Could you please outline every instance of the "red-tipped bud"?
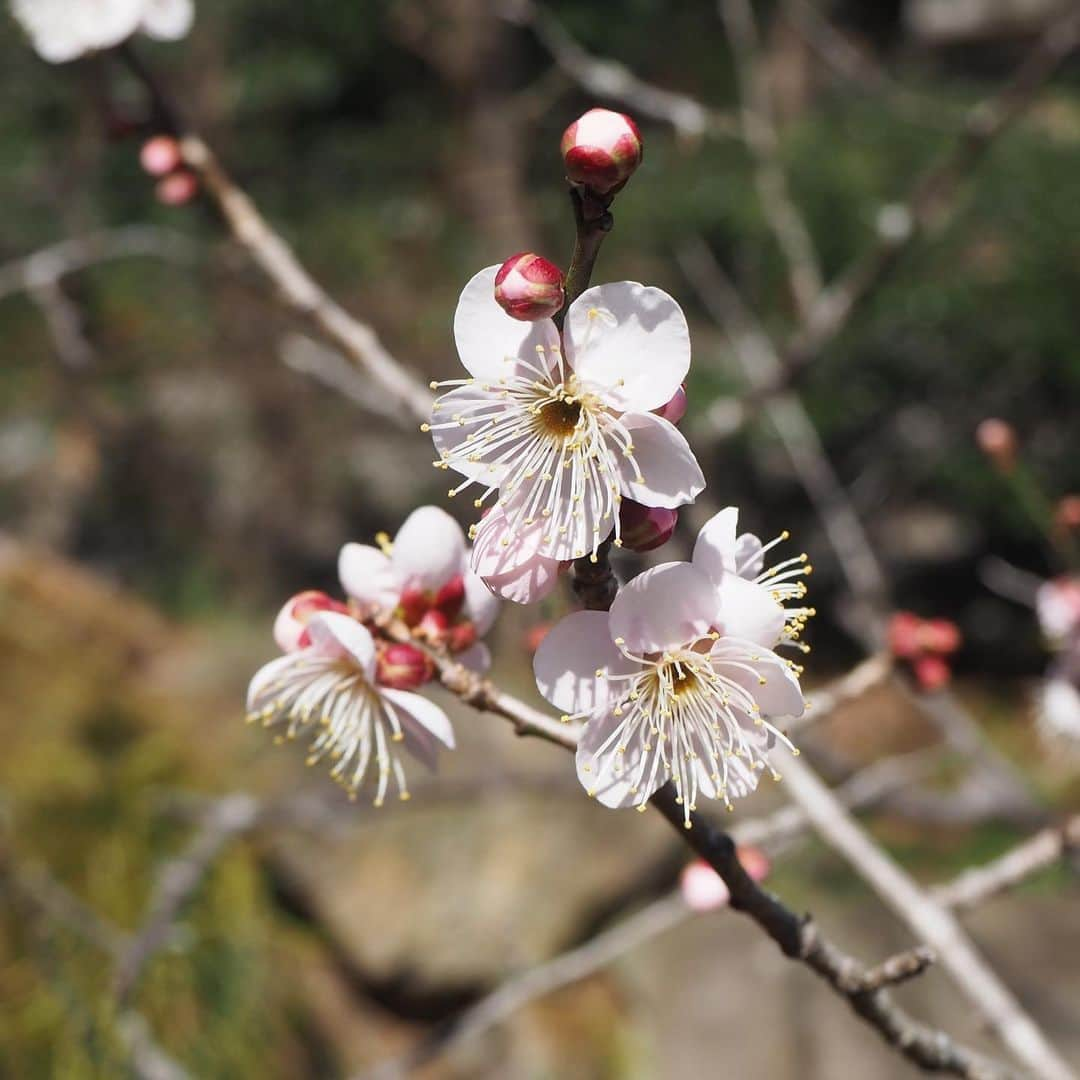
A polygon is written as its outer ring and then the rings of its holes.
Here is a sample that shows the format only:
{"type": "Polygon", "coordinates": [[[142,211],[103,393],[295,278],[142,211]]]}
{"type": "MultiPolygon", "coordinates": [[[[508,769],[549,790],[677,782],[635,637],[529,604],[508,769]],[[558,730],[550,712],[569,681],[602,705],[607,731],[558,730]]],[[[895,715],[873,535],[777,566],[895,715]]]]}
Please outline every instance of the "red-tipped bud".
{"type": "Polygon", "coordinates": [[[182,158],[178,141],[171,136],[159,135],[147,140],[141,148],[139,158],[142,169],[152,177],[163,177],[177,170],[182,165],[182,158]]]}
{"type": "Polygon", "coordinates": [[[416,627],[417,636],[434,644],[441,644],[446,638],[450,623],[448,618],[439,610],[432,608],[423,615],[416,627]]]}
{"type": "Polygon", "coordinates": [[[435,596],[432,606],[444,614],[450,622],[456,619],[461,612],[465,601],[465,590],[464,579],[461,575],[457,575],[441,587],[435,596]]]}
{"type": "Polygon", "coordinates": [[[535,654],[544,639],[550,631],[553,625],[550,621],[544,621],[529,628],[525,633],[523,637],[524,648],[529,655],[535,654]]]}
{"type": "Polygon", "coordinates": [[[507,314],[520,321],[533,321],[552,317],[561,310],[565,298],[562,272],[551,262],[534,253],[525,252],[514,255],[503,263],[496,275],[494,289],[495,299],[507,314]]]}
{"type": "Polygon", "coordinates": [[[584,186],[601,195],[612,194],[620,190],[641,162],[643,155],[643,141],[637,126],[629,116],[601,108],[594,108],[584,114],[567,128],[562,138],[560,146],[568,180],[584,186]]]}
{"type": "Polygon", "coordinates": [[[637,552],[646,552],[659,547],[669,539],[674,531],[678,520],[678,511],[671,509],[655,508],[647,507],[628,499],[623,499],[620,505],[620,536],[623,548],[637,552]]]}
{"type": "Polygon", "coordinates": [[[407,626],[411,628],[416,627],[432,605],[429,596],[421,590],[415,589],[407,589],[400,595],[398,603],[398,613],[407,626]]]}
{"type": "MultiPolygon", "coordinates": [[[[703,913],[721,908],[729,902],[730,894],[726,884],[704,859],[696,859],[685,867],[680,878],[680,890],[686,905],[694,911],[703,913]]],[[[757,848],[739,846],[736,853],[739,861],[753,881],[761,881],[766,877],[771,867],[768,857],[757,848]]]]}
{"type": "Polygon", "coordinates": [[[378,684],[394,689],[405,690],[415,689],[430,681],[434,674],[434,666],[431,660],[420,650],[408,644],[394,643],[382,648],[377,656],[376,673],[376,680],[378,684]]]}
{"type": "Polygon", "coordinates": [[[475,625],[471,622],[466,621],[455,624],[449,628],[447,639],[447,644],[451,653],[460,653],[473,646],[476,642],[478,637],[475,625]]]}
{"type": "Polygon", "coordinates": [[[890,650],[894,657],[901,659],[913,659],[922,651],[920,632],[924,621],[912,612],[901,611],[892,615],[888,627],[888,642],[890,650]]]}
{"type": "Polygon", "coordinates": [[[920,638],[922,647],[926,652],[944,655],[955,652],[961,644],[961,634],[956,624],[946,619],[931,619],[923,622],[920,631],[920,638]]]}
{"type": "Polygon", "coordinates": [[[680,387],[671,399],[661,408],[653,410],[654,414],[676,425],[682,420],[687,408],[687,397],[684,385],[680,387]]]}
{"type": "Polygon", "coordinates": [[[167,206],[181,206],[191,201],[198,192],[198,180],[194,174],[182,169],[171,173],[160,180],[155,189],[155,194],[158,201],[167,206]]]}
{"type": "Polygon", "coordinates": [[[1014,428],[1005,421],[997,418],[987,418],[979,423],[975,436],[977,445],[998,469],[1004,472],[1011,471],[1015,464],[1018,442],[1014,428]]]}
{"type": "Polygon", "coordinates": [[[273,630],[275,642],[284,653],[307,647],[311,643],[307,628],[307,624],[314,615],[324,611],[348,613],[347,605],[334,600],[322,591],[308,590],[295,595],[287,601],[276,617],[273,630]]]}
{"type": "Polygon", "coordinates": [[[951,675],[949,666],[941,656],[935,654],[921,656],[913,663],[913,670],[916,678],[921,688],[927,691],[934,691],[942,688],[949,682],[951,675]]]}

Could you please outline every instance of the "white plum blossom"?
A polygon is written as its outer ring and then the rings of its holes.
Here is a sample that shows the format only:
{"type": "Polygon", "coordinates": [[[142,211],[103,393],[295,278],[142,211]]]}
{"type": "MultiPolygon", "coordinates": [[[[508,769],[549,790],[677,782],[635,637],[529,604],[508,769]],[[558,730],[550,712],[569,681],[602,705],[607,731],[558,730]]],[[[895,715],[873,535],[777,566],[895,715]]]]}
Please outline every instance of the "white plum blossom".
{"type": "Polygon", "coordinates": [[[439,745],[454,748],[453,728],[442,709],[418,694],[376,685],[376,645],[368,629],[351,616],[333,610],[316,613],[305,627],[311,643],[265,664],[253,677],[247,695],[248,721],[279,729],[281,740],[312,735],[307,763],[333,762],[330,775],[355,797],[373,763],[377,771],[374,805],[382,806],[392,783],[401,799],[410,798],[399,750],[400,745],[431,768],[435,765],[439,745]]]}
{"type": "Polygon", "coordinates": [[[116,46],[139,31],[159,40],[178,40],[188,33],[194,18],[193,0],[12,0],[12,12],[29,36],[34,48],[42,58],[51,63],[65,63],[86,54],[116,46]]]}
{"type": "Polygon", "coordinates": [[[489,631],[498,614],[499,602],[481,578],[469,568],[469,549],[461,526],[440,507],[426,506],[413,510],[392,540],[381,533],[378,547],[348,542],[341,550],[338,563],[339,578],[358,615],[364,618],[393,613],[436,644],[446,644],[461,662],[479,671],[491,666],[488,648],[478,640],[489,631]]]}
{"type": "MultiPolygon", "coordinates": [[[[688,443],[673,424],[653,414],[678,392],[690,364],[689,331],[680,306],[663,291],[629,281],[589,288],[568,309],[562,336],[549,318],[527,323],[510,318],[494,301],[495,266],[477,273],[463,290],[454,319],[455,339],[468,378],[432,384],[452,388],[436,401],[430,426],[441,468],[457,470],[465,479],[449,491],[451,496],[473,486],[478,510],[497,492],[494,508],[474,528],[473,568],[505,596],[498,583],[503,576],[521,582],[515,571],[538,556],[553,564],[595,554],[613,531],[619,545],[619,505],[624,496],[648,506],[672,508],[691,502],[706,484],[688,443]]],[[[533,600],[536,594],[518,595],[512,599],[533,600]]]]}
{"type": "Polygon", "coordinates": [[[580,611],[563,619],[542,640],[533,662],[539,691],[568,719],[586,722],[577,751],[577,771],[583,787],[607,807],[645,806],[650,796],[670,779],[683,806],[687,828],[699,794],[731,804],[731,798],[750,794],[766,767],[778,779],[766,756],[778,741],[797,753],[782,729],[782,718],[802,715],[805,705],[798,679],[798,667],[773,652],[779,632],[775,614],[765,619],[759,589],[722,593],[696,563],[666,563],[646,571],[621,588],[609,612],[580,611]]]}

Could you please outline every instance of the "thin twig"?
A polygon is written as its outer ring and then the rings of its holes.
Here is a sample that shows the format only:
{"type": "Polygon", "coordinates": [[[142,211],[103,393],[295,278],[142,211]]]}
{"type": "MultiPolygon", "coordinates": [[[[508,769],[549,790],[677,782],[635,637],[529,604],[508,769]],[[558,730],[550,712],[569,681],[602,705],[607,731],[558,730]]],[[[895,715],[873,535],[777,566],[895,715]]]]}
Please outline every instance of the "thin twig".
{"type": "Polygon", "coordinates": [[[1057,862],[1073,851],[1080,850],[1080,815],[1073,815],[1061,826],[1043,830],[995,860],[982,866],[967,870],[952,881],[935,889],[932,894],[937,903],[962,911],[977,906],[989,898],[1014,887],[1033,875],[1057,862]]]}

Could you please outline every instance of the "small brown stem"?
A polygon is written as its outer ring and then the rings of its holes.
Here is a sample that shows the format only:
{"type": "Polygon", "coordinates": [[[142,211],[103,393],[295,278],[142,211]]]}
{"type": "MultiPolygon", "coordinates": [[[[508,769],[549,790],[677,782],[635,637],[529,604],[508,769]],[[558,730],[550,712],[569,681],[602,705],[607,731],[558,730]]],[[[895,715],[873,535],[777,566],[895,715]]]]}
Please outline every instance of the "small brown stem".
{"type": "Polygon", "coordinates": [[[565,301],[562,309],[553,319],[561,332],[569,307],[589,286],[597,257],[604,238],[613,226],[613,218],[609,211],[613,196],[603,196],[586,188],[573,186],[570,191],[576,229],[576,238],[570,266],[565,279],[565,301]]]}

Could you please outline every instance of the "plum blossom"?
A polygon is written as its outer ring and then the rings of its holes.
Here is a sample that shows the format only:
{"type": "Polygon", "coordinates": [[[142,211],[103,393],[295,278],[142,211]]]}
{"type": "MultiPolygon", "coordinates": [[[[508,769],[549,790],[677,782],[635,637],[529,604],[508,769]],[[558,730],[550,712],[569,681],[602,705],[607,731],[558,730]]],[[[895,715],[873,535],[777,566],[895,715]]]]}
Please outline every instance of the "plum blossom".
{"type": "Polygon", "coordinates": [[[666,405],[679,390],[690,363],[689,333],[683,311],[666,292],[630,281],[589,288],[569,307],[562,336],[549,318],[526,323],[510,318],[494,300],[495,266],[482,270],[464,288],[453,324],[457,347],[469,377],[433,384],[433,388],[452,387],[435,402],[430,429],[439,457],[436,466],[457,471],[465,479],[450,490],[451,497],[475,484],[477,510],[497,493],[493,508],[474,528],[473,568],[501,595],[524,602],[533,600],[562,562],[588,555],[595,559],[600,544],[614,531],[616,545],[620,544],[619,505],[624,496],[647,506],[673,508],[692,501],[706,484],[687,441],[670,422],[651,412],[666,405]],[[520,568],[531,565],[537,581],[521,584],[520,568]],[[507,578],[519,587],[508,591],[502,584],[507,578]]]}
{"type": "Polygon", "coordinates": [[[398,745],[432,768],[436,762],[438,745],[454,748],[453,730],[443,710],[418,694],[377,684],[377,649],[370,631],[353,617],[335,610],[319,610],[306,623],[307,644],[264,665],[251,680],[247,697],[248,720],[281,730],[280,740],[312,735],[307,761],[310,766],[325,760],[332,762],[330,775],[355,797],[374,761],[378,774],[373,804],[382,806],[392,782],[402,800],[410,798],[398,745]]]}
{"type": "Polygon", "coordinates": [[[160,40],[178,40],[188,33],[194,18],[193,0],[12,0],[12,12],[29,36],[34,48],[42,58],[51,63],[65,63],[86,54],[116,46],[138,31],[160,40]]]}
{"type": "Polygon", "coordinates": [[[577,771],[582,785],[606,807],[645,806],[650,796],[670,779],[683,806],[687,828],[699,794],[731,804],[731,799],[751,793],[766,767],[779,780],[767,757],[778,741],[797,754],[780,725],[782,718],[802,715],[805,706],[798,679],[799,667],[773,652],[784,627],[783,609],[759,586],[722,590],[696,562],[666,563],[646,571],[621,588],[609,612],[579,611],[561,620],[541,642],[533,662],[539,691],[569,719],[586,722],[577,751],[577,771]],[[766,602],[779,611],[779,623],[774,610],[765,619],[766,602]]]}
{"type": "Polygon", "coordinates": [[[1036,614],[1043,633],[1055,653],[1038,696],[1038,717],[1041,730],[1049,742],[1080,747],[1080,579],[1066,576],[1044,582],[1038,589],[1035,600],[1036,614]]]}
{"type": "Polygon", "coordinates": [[[469,553],[464,533],[456,521],[440,508],[426,505],[412,512],[392,540],[383,533],[377,538],[379,547],[348,542],[341,550],[338,562],[339,579],[359,618],[370,618],[379,615],[396,615],[419,637],[434,645],[447,647],[459,661],[479,671],[490,667],[490,653],[480,639],[492,628],[500,603],[476,573],[469,569],[469,553]]]}

